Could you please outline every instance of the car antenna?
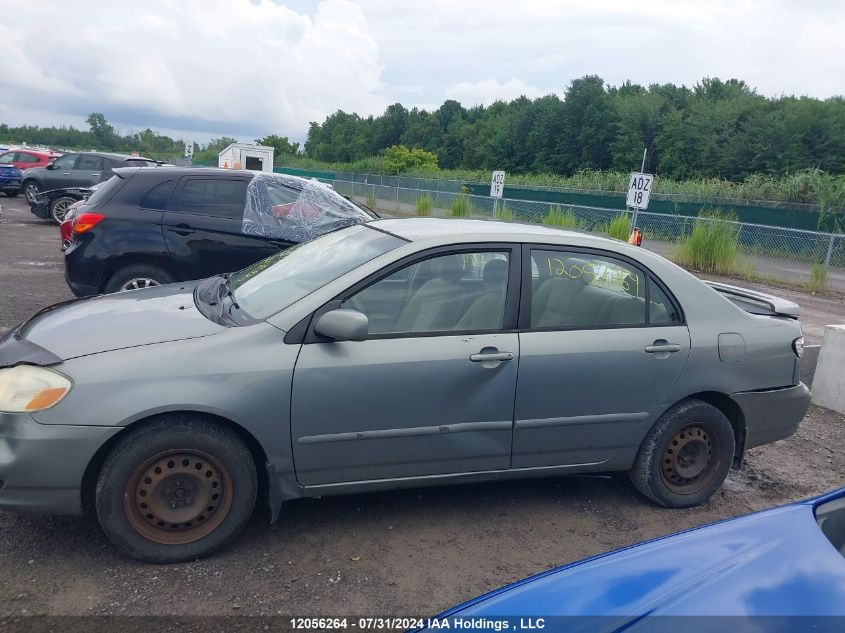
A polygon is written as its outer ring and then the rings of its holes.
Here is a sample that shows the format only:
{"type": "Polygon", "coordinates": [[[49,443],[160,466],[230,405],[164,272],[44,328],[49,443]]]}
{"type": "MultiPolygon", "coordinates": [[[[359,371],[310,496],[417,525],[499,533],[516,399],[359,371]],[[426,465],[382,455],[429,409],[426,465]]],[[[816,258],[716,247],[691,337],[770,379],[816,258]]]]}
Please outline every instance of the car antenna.
{"type": "Polygon", "coordinates": [[[157,158],[149,151],[142,146],[141,151],[158,164],[156,165],[163,165],[165,161],[162,161],[157,158]]]}

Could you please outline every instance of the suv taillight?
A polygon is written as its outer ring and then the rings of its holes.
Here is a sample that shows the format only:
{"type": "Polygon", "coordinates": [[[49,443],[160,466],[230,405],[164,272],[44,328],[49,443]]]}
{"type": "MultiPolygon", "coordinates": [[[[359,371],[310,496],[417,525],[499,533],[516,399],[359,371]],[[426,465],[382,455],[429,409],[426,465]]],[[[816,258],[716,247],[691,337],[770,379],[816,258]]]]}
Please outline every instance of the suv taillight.
{"type": "Polygon", "coordinates": [[[97,213],[86,212],[80,214],[74,218],[72,229],[73,233],[80,234],[89,231],[106,218],[103,214],[97,213]]]}

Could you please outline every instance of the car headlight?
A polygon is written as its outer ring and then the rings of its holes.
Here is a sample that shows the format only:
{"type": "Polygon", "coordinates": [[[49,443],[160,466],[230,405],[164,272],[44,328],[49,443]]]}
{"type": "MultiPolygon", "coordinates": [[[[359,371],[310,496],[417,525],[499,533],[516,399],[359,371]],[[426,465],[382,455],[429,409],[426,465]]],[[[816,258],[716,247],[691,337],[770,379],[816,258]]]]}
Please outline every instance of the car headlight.
{"type": "Polygon", "coordinates": [[[42,367],[30,365],[18,365],[12,368],[0,369],[0,412],[15,413],[42,411],[55,405],[70,391],[72,384],[68,378],[58,372],[42,367]]]}

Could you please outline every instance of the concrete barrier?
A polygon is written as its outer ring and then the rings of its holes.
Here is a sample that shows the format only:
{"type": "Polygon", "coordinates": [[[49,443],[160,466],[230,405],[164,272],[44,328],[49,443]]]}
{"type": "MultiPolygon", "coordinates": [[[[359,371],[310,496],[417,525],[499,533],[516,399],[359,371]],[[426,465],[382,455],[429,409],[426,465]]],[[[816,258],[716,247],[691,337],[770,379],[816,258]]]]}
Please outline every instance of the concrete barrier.
{"type": "Polygon", "coordinates": [[[813,380],[812,397],[813,403],[845,415],[845,325],[828,325],[825,329],[818,362],[813,380]]]}

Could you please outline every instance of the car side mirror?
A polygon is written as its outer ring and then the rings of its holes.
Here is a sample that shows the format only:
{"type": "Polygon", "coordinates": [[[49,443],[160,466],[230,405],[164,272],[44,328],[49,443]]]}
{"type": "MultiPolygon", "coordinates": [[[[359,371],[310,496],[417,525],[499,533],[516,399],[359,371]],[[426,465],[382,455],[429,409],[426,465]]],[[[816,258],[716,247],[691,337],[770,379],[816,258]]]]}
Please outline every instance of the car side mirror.
{"type": "Polygon", "coordinates": [[[363,341],[367,337],[369,325],[367,316],[360,312],[350,309],[336,309],[325,313],[318,318],[314,328],[315,334],[337,341],[363,341]]]}
{"type": "Polygon", "coordinates": [[[55,170],[54,163],[48,163],[45,168],[48,170],[55,170]]]}

